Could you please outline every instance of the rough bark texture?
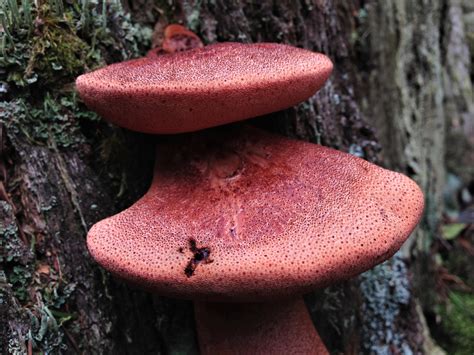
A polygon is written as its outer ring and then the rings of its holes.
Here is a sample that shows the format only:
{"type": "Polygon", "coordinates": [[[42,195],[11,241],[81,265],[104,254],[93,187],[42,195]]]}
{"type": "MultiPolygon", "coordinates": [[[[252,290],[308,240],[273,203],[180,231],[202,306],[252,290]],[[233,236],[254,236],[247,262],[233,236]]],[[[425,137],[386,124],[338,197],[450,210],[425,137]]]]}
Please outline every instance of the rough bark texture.
{"type": "MultiPolygon", "coordinates": [[[[445,128],[443,107],[441,41],[441,29],[442,3],[438,1],[429,1],[424,3],[408,1],[393,1],[382,4],[375,2],[368,7],[369,15],[369,42],[368,54],[373,66],[368,74],[369,85],[363,85],[368,92],[366,104],[367,116],[373,120],[384,148],[384,160],[392,168],[408,173],[415,178],[427,194],[426,217],[425,222],[431,232],[435,230],[438,216],[443,179],[444,140],[445,128]]],[[[418,237],[411,239],[429,246],[427,238],[417,233],[418,237]]]]}
{"type": "MultiPolygon", "coordinates": [[[[432,309],[437,279],[433,275],[433,262],[430,255],[430,248],[434,240],[441,238],[439,232],[439,224],[443,206],[443,190],[447,169],[468,181],[473,172],[472,145],[474,114],[469,48],[464,29],[463,11],[459,0],[417,2],[401,1],[369,2],[366,7],[367,15],[358,32],[368,40],[361,40],[358,49],[359,57],[367,59],[359,86],[363,112],[376,129],[382,148],[382,159],[388,167],[407,174],[417,181],[425,192],[426,202],[424,220],[401,251],[405,259],[411,259],[411,269],[414,274],[412,282],[416,298],[429,313],[432,309]]],[[[429,334],[425,332],[424,351],[428,353],[439,351],[428,338],[429,334]]]]}
{"type": "MultiPolygon", "coordinates": [[[[327,85],[313,97],[294,108],[253,120],[259,126],[291,136],[340,149],[409,174],[417,180],[427,194],[426,219],[416,233],[418,254],[425,253],[435,233],[440,212],[440,197],[444,173],[445,127],[447,114],[472,119],[472,87],[460,78],[468,68],[464,33],[456,26],[461,15],[459,4],[453,0],[364,2],[330,1],[233,1],[217,0],[158,2],[143,0],[125,4],[136,21],[149,25],[180,21],[202,36],[205,42],[228,41],[258,42],[265,41],[288,43],[325,53],[334,61],[335,70],[327,85]]],[[[2,236],[9,249],[2,252],[4,269],[0,276],[0,352],[28,353],[28,348],[40,351],[118,354],[197,353],[191,302],[164,299],[133,288],[111,278],[92,261],[85,247],[86,230],[95,222],[128,206],[144,192],[150,179],[154,137],[128,132],[94,121],[81,126],[81,141],[69,147],[59,147],[51,137],[43,145],[35,144],[21,129],[8,129],[8,124],[2,125],[0,216],[2,236]],[[55,309],[46,308],[37,288],[45,286],[46,277],[57,300],[55,309]],[[12,275],[16,271],[30,275],[12,285],[4,275],[12,275]],[[18,294],[19,284],[26,286],[23,299],[18,294]]],[[[413,277],[409,261],[414,246],[411,242],[401,254],[359,278],[309,295],[307,301],[321,336],[330,351],[349,353],[416,353],[426,351],[427,337],[413,291],[413,277]]],[[[109,47],[110,55],[104,56],[110,61],[117,57],[109,47]]]]}

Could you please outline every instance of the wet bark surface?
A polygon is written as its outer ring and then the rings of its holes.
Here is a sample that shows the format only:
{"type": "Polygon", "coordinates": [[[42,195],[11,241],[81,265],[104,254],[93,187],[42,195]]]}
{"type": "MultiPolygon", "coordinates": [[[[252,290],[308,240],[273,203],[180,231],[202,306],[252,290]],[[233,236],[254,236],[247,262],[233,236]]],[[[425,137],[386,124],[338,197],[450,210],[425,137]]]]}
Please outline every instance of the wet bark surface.
{"type": "MultiPolygon", "coordinates": [[[[333,147],[410,174],[420,183],[429,199],[427,219],[417,233],[426,244],[439,216],[439,200],[443,175],[444,114],[439,89],[443,85],[441,69],[444,47],[442,13],[449,12],[450,2],[430,2],[421,4],[394,2],[387,6],[375,3],[336,1],[175,1],[171,2],[130,1],[126,4],[134,19],[150,26],[158,20],[158,27],[178,21],[195,31],[207,43],[223,41],[287,43],[325,53],[334,61],[335,70],[326,86],[309,100],[293,108],[252,120],[255,125],[293,137],[333,147]]],[[[38,146],[20,131],[9,131],[4,124],[1,160],[1,219],[3,235],[16,239],[14,262],[30,274],[26,292],[31,300],[44,277],[55,284],[64,301],[57,307],[72,317],[60,325],[47,323],[41,343],[51,336],[48,344],[58,352],[103,354],[196,353],[197,348],[191,302],[168,300],[130,287],[112,278],[93,262],[85,246],[86,231],[92,224],[129,206],[144,193],[151,178],[154,141],[159,138],[133,133],[96,122],[83,127],[86,141],[71,148],[57,147],[53,140],[38,146]]],[[[416,353],[423,351],[424,338],[413,294],[413,280],[408,262],[411,252],[410,248],[387,264],[357,279],[316,292],[306,298],[317,328],[330,351],[349,353],[400,353],[404,348],[416,353]]],[[[2,288],[0,310],[0,336],[2,352],[27,352],[35,346],[28,331],[38,335],[42,325],[32,323],[34,319],[60,319],[49,315],[38,298],[34,310],[36,317],[29,315],[11,285],[0,278],[2,288]]],[[[12,267],[12,262],[4,262],[5,269],[12,267]]]]}

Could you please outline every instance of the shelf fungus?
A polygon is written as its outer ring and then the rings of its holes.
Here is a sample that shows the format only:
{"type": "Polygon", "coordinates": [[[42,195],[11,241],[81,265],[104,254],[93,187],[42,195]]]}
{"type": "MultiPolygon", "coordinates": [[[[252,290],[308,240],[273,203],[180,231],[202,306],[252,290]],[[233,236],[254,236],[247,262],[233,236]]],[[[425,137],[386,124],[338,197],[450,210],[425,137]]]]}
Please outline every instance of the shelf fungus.
{"type": "Polygon", "coordinates": [[[77,89],[87,106],[109,121],[123,127],[140,132],[169,134],[194,131],[238,121],[288,108],[312,96],[326,81],[332,70],[332,63],[325,55],[286,45],[267,43],[256,44],[220,43],[199,48],[156,56],[155,58],[142,58],[111,65],[79,77],[76,82],[77,89]]]}
{"type": "Polygon", "coordinates": [[[87,242],[90,253],[99,264],[116,276],[157,294],[194,300],[200,347],[203,354],[237,353],[290,353],[321,354],[328,353],[312,323],[301,296],[305,293],[357,275],[391,257],[408,237],[420,219],[423,209],[423,196],[417,185],[407,177],[384,169],[354,156],[318,145],[286,138],[241,124],[223,125],[287,108],[308,98],[324,84],[332,69],[331,61],[324,55],[285,45],[221,43],[200,48],[116,64],[79,77],[77,87],[86,104],[109,121],[133,130],[151,133],[186,133],[159,137],[153,181],[148,192],[127,210],[97,223],[89,231],[87,242]]]}

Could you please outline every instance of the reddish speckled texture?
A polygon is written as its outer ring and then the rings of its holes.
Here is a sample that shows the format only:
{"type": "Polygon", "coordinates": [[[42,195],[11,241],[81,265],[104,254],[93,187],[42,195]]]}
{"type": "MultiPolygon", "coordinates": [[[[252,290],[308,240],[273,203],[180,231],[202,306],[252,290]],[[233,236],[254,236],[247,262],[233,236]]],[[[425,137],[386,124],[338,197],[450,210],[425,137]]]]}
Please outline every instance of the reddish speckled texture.
{"type": "Polygon", "coordinates": [[[358,274],[389,258],[398,250],[419,221],[423,208],[423,195],[417,185],[407,177],[384,169],[351,155],[321,146],[274,135],[252,128],[221,127],[216,129],[174,137],[166,137],[158,146],[154,180],[148,193],[130,208],[93,226],[88,235],[88,247],[94,258],[113,274],[163,295],[210,301],[256,301],[300,294],[358,274]],[[190,276],[185,273],[194,255],[194,270],[190,276]]]}
{"type": "Polygon", "coordinates": [[[320,338],[313,325],[303,300],[300,298],[295,300],[273,303],[236,304],[196,303],[194,307],[201,355],[213,355],[217,354],[238,355],[298,354],[311,355],[328,355],[329,353],[320,338]]]}
{"type": "Polygon", "coordinates": [[[81,97],[89,108],[97,112],[105,119],[118,125],[132,130],[150,133],[174,133],[194,131],[246,119],[291,107],[313,95],[327,80],[332,70],[332,63],[325,55],[286,45],[266,43],[253,44],[221,43],[187,51],[162,55],[152,58],[143,58],[111,65],[79,77],[76,84],[81,97]]]}

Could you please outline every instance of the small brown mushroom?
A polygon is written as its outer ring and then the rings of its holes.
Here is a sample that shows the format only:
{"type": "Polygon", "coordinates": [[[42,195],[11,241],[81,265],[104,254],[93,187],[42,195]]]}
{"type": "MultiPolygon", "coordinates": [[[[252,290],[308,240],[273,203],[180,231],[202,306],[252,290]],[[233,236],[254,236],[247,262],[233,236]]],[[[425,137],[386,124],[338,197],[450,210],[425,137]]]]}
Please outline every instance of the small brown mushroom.
{"type": "Polygon", "coordinates": [[[76,82],[77,88],[87,106],[112,122],[129,129],[149,133],[174,133],[194,131],[254,117],[290,107],[312,96],[326,81],[332,70],[332,63],[326,56],[303,49],[281,44],[263,43],[255,44],[221,43],[182,52],[161,55],[154,58],[143,58],[111,65],[79,77],[76,82]]]}
{"type": "Polygon", "coordinates": [[[417,185],[405,176],[379,167],[351,155],[321,146],[276,136],[253,128],[225,127],[171,138],[158,144],[154,180],[147,194],[128,209],[93,226],[89,233],[87,241],[90,252],[97,261],[114,275],[159,294],[199,301],[196,305],[196,316],[202,352],[207,354],[224,353],[243,341],[259,344],[272,353],[288,353],[293,347],[314,348],[320,342],[299,297],[306,292],[349,278],[369,269],[392,256],[400,247],[419,221],[423,208],[423,196],[417,185]],[[228,304],[220,305],[208,302],[264,302],[274,302],[260,306],[228,304]],[[245,333],[243,325],[250,319],[266,325],[251,327],[253,333],[245,333]],[[287,321],[298,329],[304,327],[307,338],[301,338],[301,334],[284,326],[287,321]],[[222,336],[219,342],[209,341],[214,331],[222,336]],[[253,315],[251,310],[260,307],[262,315],[253,315]],[[291,299],[295,301],[274,303],[282,299],[291,299]],[[232,320],[225,318],[224,308],[232,320]]]}
{"type": "Polygon", "coordinates": [[[173,24],[166,27],[164,34],[164,40],[162,46],[164,51],[168,53],[172,53],[189,50],[193,48],[200,48],[204,46],[201,40],[196,34],[184,27],[177,24],[173,24]]]}
{"type": "MultiPolygon", "coordinates": [[[[171,24],[165,28],[163,35],[163,39],[161,45],[148,51],[147,56],[149,58],[156,58],[161,55],[168,53],[173,53],[183,51],[185,51],[196,48],[200,48],[204,46],[200,38],[196,34],[184,27],[180,25],[176,24],[171,24]]],[[[158,31],[160,33],[162,32],[158,31]]]]}

